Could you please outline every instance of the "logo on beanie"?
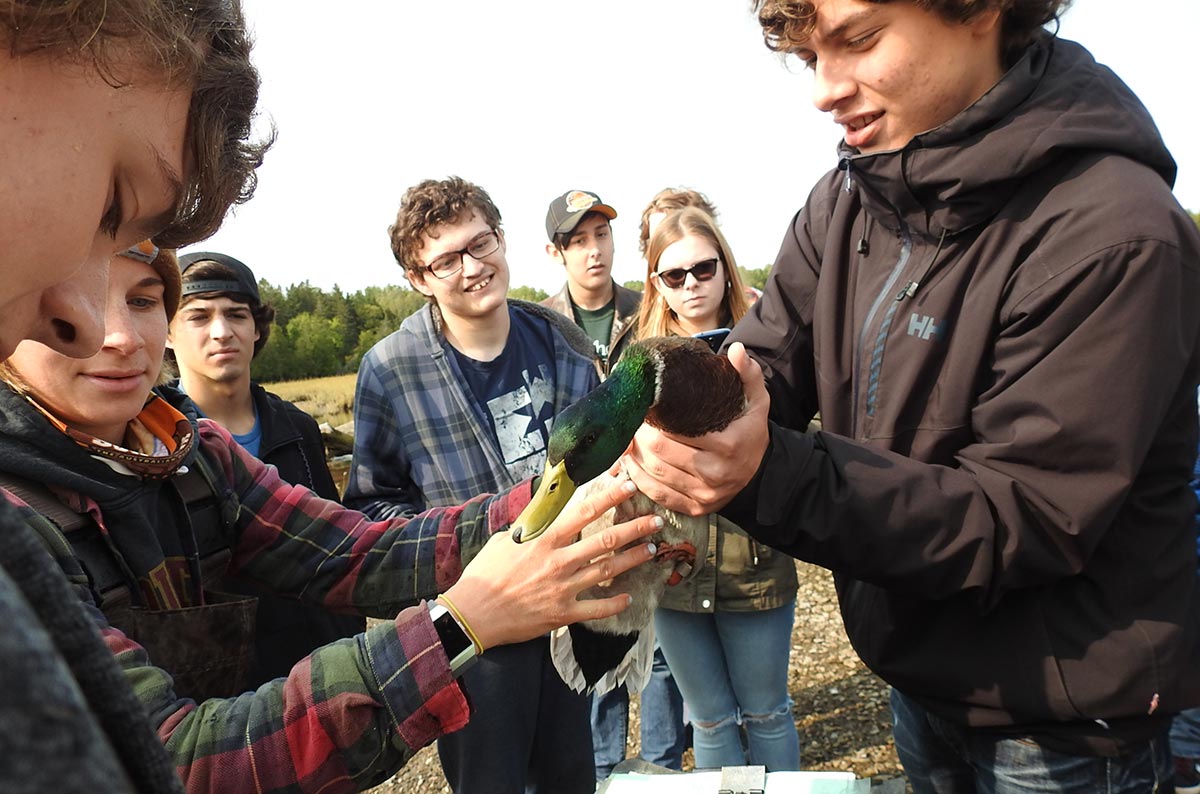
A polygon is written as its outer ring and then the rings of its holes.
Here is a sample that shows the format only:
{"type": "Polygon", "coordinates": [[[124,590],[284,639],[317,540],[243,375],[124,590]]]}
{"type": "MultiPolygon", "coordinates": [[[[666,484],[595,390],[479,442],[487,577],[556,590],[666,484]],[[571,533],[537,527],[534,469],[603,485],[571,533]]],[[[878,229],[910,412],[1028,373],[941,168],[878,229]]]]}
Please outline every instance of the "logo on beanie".
{"type": "Polygon", "coordinates": [[[571,191],[565,198],[565,204],[570,211],[575,212],[587,210],[599,201],[597,196],[581,191],[571,191]]]}

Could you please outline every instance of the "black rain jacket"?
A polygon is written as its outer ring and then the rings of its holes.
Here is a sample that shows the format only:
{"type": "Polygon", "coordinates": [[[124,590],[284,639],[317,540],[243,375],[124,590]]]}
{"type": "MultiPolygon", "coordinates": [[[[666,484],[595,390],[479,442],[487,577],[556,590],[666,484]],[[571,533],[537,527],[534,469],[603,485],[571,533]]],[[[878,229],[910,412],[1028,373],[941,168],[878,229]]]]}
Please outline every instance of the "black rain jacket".
{"type": "Polygon", "coordinates": [[[1079,45],[1042,36],[986,95],[951,120],[895,151],[862,155],[842,144],[840,165],[817,185],[787,234],[762,298],[732,333],[765,368],[772,404],[771,446],[753,485],[723,511],[758,539],[833,570],[848,636],[866,664],[892,685],[948,721],[1035,739],[1069,753],[1115,755],[1162,730],[1171,713],[1200,704],[1193,495],[1187,485],[1197,450],[1196,385],[1200,372],[1200,234],[1170,193],[1176,168],[1145,108],[1126,86],[1079,45]],[[824,431],[802,432],[819,410],[824,431]]]}

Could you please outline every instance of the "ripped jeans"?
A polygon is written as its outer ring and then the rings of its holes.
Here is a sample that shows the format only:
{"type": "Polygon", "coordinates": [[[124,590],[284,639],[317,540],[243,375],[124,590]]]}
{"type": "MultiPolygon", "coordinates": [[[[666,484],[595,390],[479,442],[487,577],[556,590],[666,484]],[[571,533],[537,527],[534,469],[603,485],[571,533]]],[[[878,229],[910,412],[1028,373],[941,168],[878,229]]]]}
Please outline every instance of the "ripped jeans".
{"type": "Polygon", "coordinates": [[[752,612],[691,613],[661,608],[655,611],[655,626],[659,642],[684,699],[692,722],[696,768],[715,768],[753,763],[767,766],[768,771],[798,770],[800,762],[799,742],[786,685],[795,602],[778,608],[752,612]],[[744,727],[750,756],[747,760],[739,728],[744,727]]]}

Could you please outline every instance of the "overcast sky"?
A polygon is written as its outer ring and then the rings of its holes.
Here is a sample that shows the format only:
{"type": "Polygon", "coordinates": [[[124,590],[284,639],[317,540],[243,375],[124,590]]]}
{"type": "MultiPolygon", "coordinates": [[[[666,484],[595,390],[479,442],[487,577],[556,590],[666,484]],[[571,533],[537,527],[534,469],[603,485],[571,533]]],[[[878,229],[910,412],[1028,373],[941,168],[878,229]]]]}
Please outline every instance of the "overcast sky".
{"type": "MultiPolygon", "coordinates": [[[[753,268],[771,263],[788,222],[820,175],[836,164],[837,127],[810,105],[811,76],[766,50],[746,0],[609,0],[600,4],[555,0],[430,2],[369,0],[336,4],[303,0],[243,0],[257,40],[255,58],[262,75],[261,110],[278,131],[278,141],[266,158],[255,199],[235,212],[216,236],[194,249],[229,253],[278,286],[307,280],[323,289],[405,283],[388,247],[387,232],[405,188],[424,179],[457,174],[488,189],[502,213],[514,286],[525,284],[553,292],[563,284],[563,270],[545,256],[544,216],[550,199],[570,188],[592,190],[617,209],[615,276],[619,282],[643,276],[635,240],[639,213],[654,193],[668,184],[695,187],[713,199],[739,264],[753,268]]],[[[1127,82],[1148,106],[1180,167],[1175,195],[1189,209],[1200,210],[1200,151],[1196,53],[1200,11],[1196,0],[1078,0],[1063,18],[1061,36],[1080,41],[1127,82]]]]}

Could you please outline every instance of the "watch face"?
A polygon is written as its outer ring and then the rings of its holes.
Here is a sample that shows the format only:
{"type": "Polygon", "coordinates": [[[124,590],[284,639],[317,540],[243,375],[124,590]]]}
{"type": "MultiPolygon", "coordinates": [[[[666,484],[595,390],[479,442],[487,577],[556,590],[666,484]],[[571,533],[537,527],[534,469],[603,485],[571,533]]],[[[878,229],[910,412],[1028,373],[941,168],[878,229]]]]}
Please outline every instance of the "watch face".
{"type": "Polygon", "coordinates": [[[448,659],[452,661],[465,651],[472,646],[471,640],[462,629],[449,612],[445,612],[434,619],[434,626],[442,643],[448,659]]]}

